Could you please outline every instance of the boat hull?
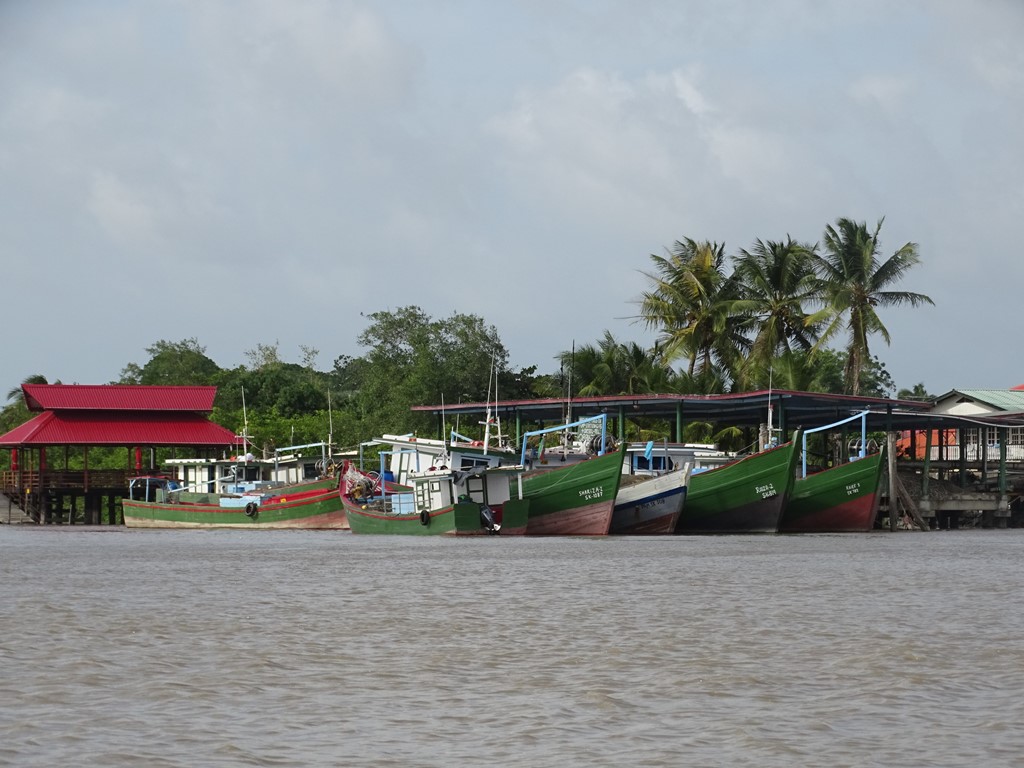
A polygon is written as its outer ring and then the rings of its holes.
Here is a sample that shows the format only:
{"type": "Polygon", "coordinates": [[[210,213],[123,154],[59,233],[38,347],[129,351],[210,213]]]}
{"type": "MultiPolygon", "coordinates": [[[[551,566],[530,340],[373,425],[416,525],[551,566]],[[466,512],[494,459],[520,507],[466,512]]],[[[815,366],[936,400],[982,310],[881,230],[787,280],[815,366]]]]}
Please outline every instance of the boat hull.
{"type": "Polygon", "coordinates": [[[685,502],[689,473],[685,470],[679,470],[661,476],[651,477],[633,485],[621,485],[615,503],[609,533],[615,535],[656,535],[673,533],[685,502]]]}
{"type": "Polygon", "coordinates": [[[774,533],[778,531],[780,519],[791,492],[798,453],[796,438],[789,442],[719,467],[691,475],[685,503],[675,533],[708,534],[741,533],[774,533]]]}
{"type": "Polygon", "coordinates": [[[122,499],[122,507],[125,526],[131,528],[200,528],[273,529],[348,529],[347,517],[337,489],[338,480],[334,479],[325,487],[303,488],[290,493],[285,489],[280,489],[261,503],[254,514],[247,514],[244,507],[222,507],[217,504],[189,502],[154,502],[122,499]]]}
{"type": "Polygon", "coordinates": [[[796,480],[791,497],[784,511],[780,525],[780,532],[800,533],[866,532],[873,529],[880,502],[880,486],[884,455],[880,452],[796,480]]]}
{"type": "Polygon", "coordinates": [[[536,471],[523,476],[522,484],[523,496],[531,501],[526,535],[607,535],[610,529],[612,514],[622,475],[623,454],[621,450],[559,468],[536,471]]]}
{"type": "MultiPolygon", "coordinates": [[[[388,513],[384,505],[371,503],[360,504],[347,497],[343,498],[352,534],[412,535],[419,536],[459,536],[490,535],[490,531],[481,524],[480,505],[473,502],[463,502],[431,511],[425,516],[418,512],[400,513],[388,513]]],[[[529,502],[525,500],[511,499],[502,504],[500,535],[522,535],[526,532],[529,502]]]]}

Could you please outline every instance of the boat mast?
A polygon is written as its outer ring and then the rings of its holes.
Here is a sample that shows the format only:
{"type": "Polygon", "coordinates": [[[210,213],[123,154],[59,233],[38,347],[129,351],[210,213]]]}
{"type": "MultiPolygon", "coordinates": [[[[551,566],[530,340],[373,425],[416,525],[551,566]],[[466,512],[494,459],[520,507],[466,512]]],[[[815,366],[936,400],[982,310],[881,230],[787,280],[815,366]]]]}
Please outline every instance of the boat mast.
{"type": "MultiPolygon", "coordinates": [[[[572,423],[572,402],[571,398],[574,363],[575,347],[575,342],[573,338],[571,349],[570,366],[567,391],[567,415],[565,423],[568,424],[572,423]]],[[[564,462],[567,454],[569,441],[569,430],[567,426],[563,434],[562,449],[562,461],[564,462]]]]}
{"type": "Polygon", "coordinates": [[[442,391],[441,396],[442,435],[442,451],[441,456],[438,457],[438,465],[443,466],[447,466],[450,462],[448,457],[447,444],[448,443],[446,421],[445,416],[444,395],[442,391]]]}
{"type": "Polygon", "coordinates": [[[484,426],[483,447],[484,456],[486,455],[489,447],[491,414],[491,387],[494,359],[493,350],[492,353],[492,360],[489,372],[487,391],[484,426]]]}
{"type": "MultiPolygon", "coordinates": [[[[492,421],[491,405],[493,391],[493,402],[496,404],[498,396],[497,389],[496,352],[492,349],[492,358],[488,381],[487,396],[487,403],[485,412],[483,448],[483,454],[487,455],[490,444],[490,429],[492,421]]],[[[502,439],[500,419],[497,415],[497,409],[495,406],[495,415],[494,417],[497,430],[495,437],[498,447],[500,447],[502,439]]]]}
{"type": "Polygon", "coordinates": [[[331,403],[330,389],[328,386],[327,394],[329,418],[329,429],[327,450],[328,458],[332,454],[333,436],[333,419],[331,403]]]}
{"type": "Polygon", "coordinates": [[[244,454],[248,454],[249,440],[248,429],[247,414],[244,391],[244,387],[241,387],[241,395],[243,411],[243,428],[241,436],[243,440],[243,450],[244,454]]]}

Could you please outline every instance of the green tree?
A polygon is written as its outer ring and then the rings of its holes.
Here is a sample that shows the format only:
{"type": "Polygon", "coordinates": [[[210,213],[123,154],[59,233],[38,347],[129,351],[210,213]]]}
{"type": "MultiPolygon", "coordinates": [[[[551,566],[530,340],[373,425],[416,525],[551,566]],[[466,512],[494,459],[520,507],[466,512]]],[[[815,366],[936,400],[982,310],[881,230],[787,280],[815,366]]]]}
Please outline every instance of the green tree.
{"type": "Polygon", "coordinates": [[[847,393],[859,395],[862,371],[870,359],[869,338],[872,334],[880,334],[887,344],[892,343],[888,331],[878,315],[876,308],[908,304],[913,307],[935,303],[927,296],[914,292],[887,290],[902,279],[908,271],[920,262],[916,244],[908,242],[884,261],[879,261],[879,234],[884,218],[880,219],[874,231],[869,231],[865,224],[842,218],[825,229],[823,254],[815,253],[812,259],[818,278],[818,297],[824,307],[807,317],[807,324],[825,323],[816,345],[819,350],[844,329],[848,332],[844,371],[847,393]]]}
{"type": "Polygon", "coordinates": [[[507,373],[507,353],[495,329],[476,316],[456,313],[443,320],[435,320],[415,305],[392,311],[377,312],[368,316],[370,324],[358,337],[359,344],[369,349],[363,365],[359,366],[358,393],[353,402],[365,433],[420,431],[427,435],[437,429],[430,416],[410,412],[413,405],[478,401],[494,398],[492,373],[496,371],[499,377],[507,373]]]}
{"type": "Polygon", "coordinates": [[[149,361],[141,367],[134,363],[129,363],[121,372],[119,383],[128,384],[157,385],[207,385],[212,383],[220,369],[205,353],[205,348],[200,345],[195,337],[176,342],[161,340],[156,342],[145,350],[150,356],[149,361]]]}
{"type": "Polygon", "coordinates": [[[929,394],[923,383],[916,383],[913,388],[907,389],[900,389],[897,393],[897,399],[906,400],[928,401],[934,399],[933,395],[929,394]]]}
{"type": "Polygon", "coordinates": [[[562,370],[571,372],[573,393],[583,397],[603,395],[651,393],[670,385],[673,377],[673,370],[664,361],[660,349],[647,350],[635,343],[624,344],[617,341],[608,330],[596,345],[583,345],[574,350],[562,352],[560,356],[562,370]]]}
{"type": "Polygon", "coordinates": [[[751,250],[741,250],[735,262],[734,276],[737,280],[740,298],[732,306],[732,311],[744,317],[744,326],[752,335],[749,355],[743,365],[742,380],[745,385],[755,371],[767,369],[777,355],[786,355],[798,350],[805,351],[811,349],[816,338],[814,326],[807,323],[807,312],[803,309],[815,297],[815,277],[811,260],[811,249],[787,236],[786,242],[757,240],[751,250]]]}
{"type": "Polygon", "coordinates": [[[23,393],[22,386],[27,384],[31,385],[36,384],[48,384],[47,376],[39,374],[35,374],[27,377],[23,380],[21,384],[10,389],[7,394],[7,402],[16,402],[22,399],[23,393]]]}
{"type": "Polygon", "coordinates": [[[737,283],[724,273],[724,245],[710,242],[698,242],[688,238],[676,242],[667,257],[651,255],[655,270],[643,273],[653,286],[640,296],[640,317],[647,327],[657,329],[659,333],[657,340],[667,361],[688,359],[687,373],[692,376],[697,369],[710,369],[715,363],[731,371],[749,345],[742,332],[742,319],[734,312],[734,303],[739,297],[737,283]]]}

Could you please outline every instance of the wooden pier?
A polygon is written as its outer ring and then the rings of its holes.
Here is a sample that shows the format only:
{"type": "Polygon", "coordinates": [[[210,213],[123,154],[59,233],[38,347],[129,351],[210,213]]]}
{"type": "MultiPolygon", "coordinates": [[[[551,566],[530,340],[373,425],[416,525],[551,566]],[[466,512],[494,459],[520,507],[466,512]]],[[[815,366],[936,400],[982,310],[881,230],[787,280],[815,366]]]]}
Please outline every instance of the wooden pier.
{"type": "Polygon", "coordinates": [[[0,514],[4,522],[32,522],[40,524],[52,524],[117,525],[121,523],[120,499],[127,494],[129,472],[120,470],[95,470],[91,471],[6,472],[0,473],[0,492],[4,501],[0,514]]]}

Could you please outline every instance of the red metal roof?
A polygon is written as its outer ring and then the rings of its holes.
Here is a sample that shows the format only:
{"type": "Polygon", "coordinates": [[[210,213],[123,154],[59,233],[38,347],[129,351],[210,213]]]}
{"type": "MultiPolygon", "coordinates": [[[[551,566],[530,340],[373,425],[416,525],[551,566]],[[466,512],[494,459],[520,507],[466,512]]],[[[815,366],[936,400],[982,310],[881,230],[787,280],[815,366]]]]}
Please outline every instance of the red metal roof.
{"type": "Polygon", "coordinates": [[[68,445],[89,446],[230,446],[236,441],[233,432],[210,421],[202,414],[176,414],[109,412],[102,414],[68,411],[59,412],[47,411],[0,437],[0,447],[39,447],[68,445]]]}
{"type": "Polygon", "coordinates": [[[22,384],[26,406],[32,411],[57,410],[61,411],[76,410],[193,412],[208,413],[212,411],[217,388],[213,386],[179,386],[22,384]]]}

